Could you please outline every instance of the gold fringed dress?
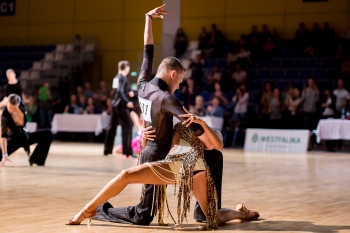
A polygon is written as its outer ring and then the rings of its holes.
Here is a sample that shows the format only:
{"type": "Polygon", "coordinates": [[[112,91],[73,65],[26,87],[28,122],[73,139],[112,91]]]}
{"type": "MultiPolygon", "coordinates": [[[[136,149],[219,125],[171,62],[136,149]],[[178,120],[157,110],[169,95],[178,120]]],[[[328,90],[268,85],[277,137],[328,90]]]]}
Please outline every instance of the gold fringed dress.
{"type": "MultiPolygon", "coordinates": [[[[217,195],[215,185],[210,173],[209,168],[204,159],[204,151],[205,145],[193,132],[193,131],[179,123],[175,125],[175,129],[180,135],[180,141],[178,146],[166,156],[165,160],[158,161],[155,163],[146,163],[160,179],[167,179],[160,174],[154,167],[165,169],[156,165],[161,164],[168,164],[171,171],[166,171],[173,173],[175,177],[175,189],[174,193],[176,193],[176,183],[178,186],[178,192],[177,199],[178,197],[177,213],[178,217],[177,226],[182,227],[183,220],[187,218],[187,214],[190,210],[190,206],[191,192],[193,188],[193,173],[197,170],[205,170],[207,173],[207,223],[204,228],[209,230],[217,228],[217,195]]],[[[155,215],[158,214],[158,222],[163,225],[164,206],[168,204],[166,197],[166,185],[157,185],[154,198],[154,211],[155,215]]]]}

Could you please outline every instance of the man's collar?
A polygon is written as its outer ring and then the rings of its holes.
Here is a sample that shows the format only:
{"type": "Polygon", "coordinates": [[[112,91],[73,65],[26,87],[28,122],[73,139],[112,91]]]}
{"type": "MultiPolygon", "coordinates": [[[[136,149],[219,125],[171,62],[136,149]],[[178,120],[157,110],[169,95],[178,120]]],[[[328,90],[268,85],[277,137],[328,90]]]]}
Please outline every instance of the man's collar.
{"type": "Polygon", "coordinates": [[[150,81],[150,84],[157,86],[159,86],[160,89],[164,91],[167,91],[168,89],[168,84],[163,80],[159,78],[155,77],[150,81]]]}

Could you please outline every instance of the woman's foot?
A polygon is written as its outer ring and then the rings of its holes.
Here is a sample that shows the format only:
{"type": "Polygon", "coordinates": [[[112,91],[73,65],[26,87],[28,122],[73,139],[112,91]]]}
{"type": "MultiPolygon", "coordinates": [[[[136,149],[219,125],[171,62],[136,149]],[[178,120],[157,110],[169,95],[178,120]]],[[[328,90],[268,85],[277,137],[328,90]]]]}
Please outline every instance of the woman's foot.
{"type": "Polygon", "coordinates": [[[259,214],[257,211],[252,210],[248,210],[245,205],[245,203],[243,200],[242,203],[237,205],[236,207],[236,211],[240,211],[244,216],[243,221],[249,221],[258,219],[260,215],[259,214]]]}
{"type": "Polygon", "coordinates": [[[89,218],[88,226],[89,225],[91,224],[91,220],[96,214],[96,210],[92,211],[94,212],[89,212],[83,209],[80,211],[67,222],[66,225],[80,225],[80,224],[84,219],[89,218]]]}

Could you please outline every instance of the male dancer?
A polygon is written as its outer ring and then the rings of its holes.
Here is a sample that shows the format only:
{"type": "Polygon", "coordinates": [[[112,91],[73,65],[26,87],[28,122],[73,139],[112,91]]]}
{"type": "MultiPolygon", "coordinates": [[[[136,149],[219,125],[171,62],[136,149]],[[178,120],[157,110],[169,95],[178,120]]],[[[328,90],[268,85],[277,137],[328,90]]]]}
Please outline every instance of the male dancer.
{"type": "Polygon", "coordinates": [[[15,94],[8,95],[7,106],[2,114],[0,122],[1,128],[1,136],[0,143],[1,141],[0,160],[0,167],[5,165],[6,161],[10,161],[8,157],[10,155],[18,149],[18,148],[23,147],[29,156],[30,152],[30,145],[38,143],[29,160],[30,165],[36,164],[39,166],[44,166],[50,147],[52,140],[52,134],[50,129],[43,129],[32,133],[28,133],[25,128],[27,122],[26,117],[26,111],[21,103],[21,99],[19,95],[15,94]]]}
{"type": "MultiPolygon", "coordinates": [[[[152,21],[155,18],[163,18],[162,14],[167,14],[170,12],[164,11],[165,5],[149,11],[146,15],[144,38],[144,57],[138,82],[138,92],[140,107],[147,126],[152,126],[156,136],[153,141],[147,141],[146,147],[142,151],[141,163],[158,161],[164,159],[170,149],[173,131],[173,115],[182,121],[188,119],[179,115],[186,114],[180,102],[172,95],[182,81],[185,73],[185,69],[179,60],[173,57],[168,57],[163,60],[159,66],[155,78],[151,79],[154,47],[153,44],[152,21]]],[[[148,225],[152,222],[154,215],[153,197],[155,190],[154,185],[145,185],[145,193],[143,198],[138,205],[134,206],[118,208],[113,208],[109,203],[99,206],[96,215],[93,219],[141,225],[148,225]],[[112,220],[109,216],[113,216],[112,220]]],[[[203,128],[197,124],[191,124],[190,127],[199,138],[204,137],[203,132],[203,128]]]]}
{"type": "Polygon", "coordinates": [[[137,156],[133,153],[131,145],[132,137],[132,129],[133,125],[130,116],[130,110],[134,107],[132,102],[128,99],[128,81],[127,76],[130,70],[129,61],[120,61],[118,64],[118,75],[113,79],[113,83],[112,88],[116,90],[114,99],[112,103],[113,107],[112,112],[110,123],[108,127],[105,140],[104,151],[104,155],[112,154],[116,132],[117,127],[120,123],[122,130],[122,146],[123,150],[122,153],[127,156],[131,156],[137,159],[137,156]]]}

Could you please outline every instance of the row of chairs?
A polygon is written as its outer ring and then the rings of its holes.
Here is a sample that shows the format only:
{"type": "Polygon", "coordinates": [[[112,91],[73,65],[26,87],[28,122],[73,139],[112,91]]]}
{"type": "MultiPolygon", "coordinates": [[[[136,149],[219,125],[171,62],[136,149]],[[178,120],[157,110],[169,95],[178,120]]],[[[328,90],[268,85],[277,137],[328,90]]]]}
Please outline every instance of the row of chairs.
{"type": "Polygon", "coordinates": [[[282,78],[289,79],[294,79],[298,78],[303,79],[308,79],[312,77],[316,79],[322,79],[327,77],[328,76],[337,77],[337,72],[335,69],[331,68],[320,68],[318,69],[250,69],[248,72],[248,77],[251,79],[284,79],[282,78]]]}
{"type": "Polygon", "coordinates": [[[45,52],[29,52],[27,53],[19,53],[5,54],[1,54],[0,52],[0,61],[5,62],[13,62],[22,61],[20,62],[27,61],[34,61],[43,59],[45,55],[45,52]]]}
{"type": "Polygon", "coordinates": [[[317,58],[319,57],[303,58],[297,57],[299,58],[272,58],[267,62],[263,60],[257,62],[257,64],[256,64],[258,68],[266,68],[264,67],[277,68],[281,67],[284,68],[288,68],[292,67],[301,68],[307,67],[314,68],[321,67],[325,68],[329,68],[334,66],[334,62],[333,58],[329,57],[317,58]]]}
{"type": "Polygon", "coordinates": [[[8,53],[6,54],[13,53],[20,53],[37,52],[49,52],[55,50],[56,46],[57,45],[37,45],[39,46],[33,45],[29,45],[31,46],[4,46],[0,47],[0,53],[8,53]]]}

